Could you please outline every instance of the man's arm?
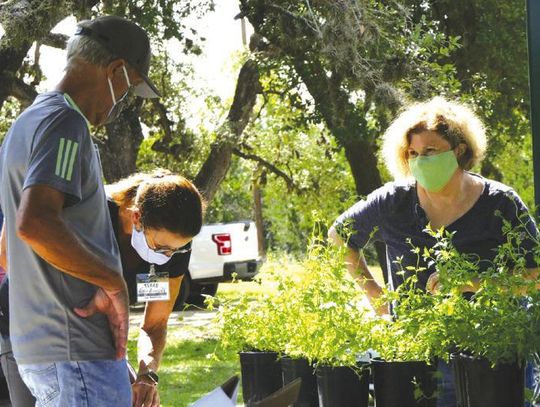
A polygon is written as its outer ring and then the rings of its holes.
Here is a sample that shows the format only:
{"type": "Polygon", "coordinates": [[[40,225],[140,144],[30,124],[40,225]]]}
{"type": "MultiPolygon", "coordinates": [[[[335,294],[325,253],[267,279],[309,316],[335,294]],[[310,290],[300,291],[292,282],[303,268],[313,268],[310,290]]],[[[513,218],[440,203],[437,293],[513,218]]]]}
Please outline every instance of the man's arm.
{"type": "MultiPolygon", "coordinates": [[[[382,294],[382,288],[377,283],[373,276],[361,251],[347,247],[347,253],[345,257],[345,264],[349,273],[357,282],[365,292],[371,304],[373,304],[382,294]]],[[[328,233],[329,240],[339,246],[346,245],[345,244],[334,227],[331,227],[328,233]]],[[[378,311],[380,312],[387,313],[386,308],[378,311]]]]}
{"type": "Polygon", "coordinates": [[[61,192],[44,185],[36,185],[28,188],[23,192],[16,219],[16,228],[18,236],[26,243],[41,257],[49,263],[63,272],[107,290],[114,290],[123,289],[125,285],[120,273],[101,261],[99,257],[87,249],[84,245],[68,227],[61,216],[66,196],[61,192]]]}
{"type": "Polygon", "coordinates": [[[141,325],[138,340],[138,353],[139,369],[137,379],[133,386],[133,407],[146,406],[159,406],[159,396],[156,387],[144,374],[151,370],[157,373],[166,343],[167,327],[169,317],[173,309],[177,297],[179,293],[183,276],[169,279],[169,287],[170,297],[169,301],[158,301],[148,302],[146,306],[143,321],[141,325]]]}
{"type": "Polygon", "coordinates": [[[24,190],[16,217],[16,225],[17,235],[33,249],[43,259],[58,269],[65,273],[95,285],[100,288],[88,306],[84,309],[75,309],[78,315],[86,317],[96,312],[102,312],[107,316],[115,342],[118,359],[125,357],[127,342],[128,318],[128,306],[126,285],[120,273],[103,262],[83,244],[64,222],[61,215],[66,197],[63,193],[45,185],[34,185],[24,190]]]}

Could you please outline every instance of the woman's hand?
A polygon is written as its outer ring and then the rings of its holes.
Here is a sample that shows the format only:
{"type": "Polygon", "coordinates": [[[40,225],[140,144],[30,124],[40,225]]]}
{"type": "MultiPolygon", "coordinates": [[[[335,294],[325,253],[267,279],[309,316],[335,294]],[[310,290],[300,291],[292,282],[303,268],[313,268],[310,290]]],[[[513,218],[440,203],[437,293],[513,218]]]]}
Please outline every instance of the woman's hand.
{"type": "Polygon", "coordinates": [[[141,375],[132,385],[133,407],[160,407],[160,400],[159,393],[157,388],[157,384],[154,383],[149,379],[141,375]]]}
{"type": "Polygon", "coordinates": [[[430,293],[431,294],[435,294],[439,292],[440,288],[440,281],[438,272],[434,272],[434,273],[430,275],[426,284],[426,291],[430,293]]]}
{"type": "MultiPolygon", "coordinates": [[[[440,290],[440,280],[438,272],[434,272],[434,273],[430,275],[426,284],[426,291],[432,294],[437,294],[440,290]]],[[[473,276],[469,284],[465,284],[460,287],[460,293],[473,293],[477,292],[479,288],[480,282],[479,278],[473,276]]]]}

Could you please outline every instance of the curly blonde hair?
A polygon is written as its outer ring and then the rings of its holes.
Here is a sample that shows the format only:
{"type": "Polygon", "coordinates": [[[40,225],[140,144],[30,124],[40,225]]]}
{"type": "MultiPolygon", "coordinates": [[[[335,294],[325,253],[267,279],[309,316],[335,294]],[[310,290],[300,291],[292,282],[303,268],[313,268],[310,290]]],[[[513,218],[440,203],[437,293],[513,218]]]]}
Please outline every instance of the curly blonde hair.
{"type": "Polygon", "coordinates": [[[435,131],[454,148],[459,144],[464,143],[467,147],[466,151],[458,158],[458,165],[465,170],[469,170],[475,165],[481,162],[486,151],[487,143],[485,128],[482,122],[470,107],[458,102],[447,100],[441,97],[436,97],[427,101],[411,105],[398,116],[389,127],[383,137],[382,154],[386,165],[391,174],[397,179],[409,177],[411,174],[408,162],[408,151],[411,135],[425,131],[435,131]]]}

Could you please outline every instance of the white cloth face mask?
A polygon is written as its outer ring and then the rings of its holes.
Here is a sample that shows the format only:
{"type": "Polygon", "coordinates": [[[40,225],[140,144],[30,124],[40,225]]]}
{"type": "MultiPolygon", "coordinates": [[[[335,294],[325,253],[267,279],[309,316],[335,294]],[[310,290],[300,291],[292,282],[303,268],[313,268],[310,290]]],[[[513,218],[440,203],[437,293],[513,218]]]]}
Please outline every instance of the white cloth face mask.
{"type": "Polygon", "coordinates": [[[131,240],[131,244],[138,254],[142,259],[149,263],[158,265],[162,265],[166,263],[170,260],[170,257],[165,255],[166,254],[157,253],[149,247],[144,234],[144,230],[137,231],[133,225],[131,240]]]}

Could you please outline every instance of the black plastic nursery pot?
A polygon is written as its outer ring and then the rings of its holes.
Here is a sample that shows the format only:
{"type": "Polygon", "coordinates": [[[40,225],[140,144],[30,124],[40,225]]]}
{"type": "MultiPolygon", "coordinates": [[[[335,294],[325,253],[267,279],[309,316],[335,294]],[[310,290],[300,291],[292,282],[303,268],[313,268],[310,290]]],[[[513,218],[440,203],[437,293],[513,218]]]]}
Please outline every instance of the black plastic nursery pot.
{"type": "Polygon", "coordinates": [[[246,406],[250,406],[254,402],[260,401],[281,388],[283,384],[282,379],[281,363],[276,352],[260,352],[254,351],[252,352],[239,352],[240,358],[242,381],[243,398],[246,406]]]}
{"type": "Polygon", "coordinates": [[[318,366],[316,370],[319,401],[320,407],[368,407],[369,393],[369,370],[368,365],[364,364],[358,366],[356,369],[349,367],[318,366]]]}
{"type": "Polygon", "coordinates": [[[294,403],[293,407],[318,407],[319,405],[317,386],[317,380],[313,366],[310,365],[307,360],[302,358],[298,359],[294,359],[287,357],[281,358],[281,365],[283,376],[283,384],[285,385],[297,378],[301,378],[302,382],[297,402],[294,403]]]}
{"type": "Polygon", "coordinates": [[[525,375],[525,363],[500,364],[493,367],[490,362],[485,359],[473,357],[469,355],[459,353],[452,354],[450,358],[453,367],[458,407],[498,407],[523,406],[525,399],[524,391],[525,375]]]}
{"type": "Polygon", "coordinates": [[[436,374],[437,369],[435,365],[429,365],[422,361],[392,362],[385,361],[378,359],[373,359],[372,364],[375,398],[377,407],[436,407],[437,401],[436,397],[437,383],[436,374]],[[418,398],[415,397],[416,390],[420,390],[423,396],[418,398]]]}

